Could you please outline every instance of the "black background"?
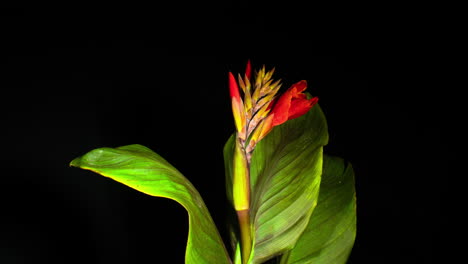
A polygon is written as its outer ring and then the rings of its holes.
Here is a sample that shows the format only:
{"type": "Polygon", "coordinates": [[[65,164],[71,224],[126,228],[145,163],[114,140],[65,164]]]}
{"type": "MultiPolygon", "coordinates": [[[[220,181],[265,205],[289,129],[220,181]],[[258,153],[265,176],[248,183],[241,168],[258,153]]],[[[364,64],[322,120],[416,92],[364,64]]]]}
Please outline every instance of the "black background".
{"type": "Polygon", "coordinates": [[[108,7],[87,6],[11,9],[2,13],[1,108],[2,135],[0,211],[0,263],[183,263],[188,226],[186,211],[173,201],[149,197],[104,177],[68,166],[72,159],[98,147],[114,147],[136,143],[147,146],[163,156],[184,174],[199,190],[223,236],[226,205],[224,191],[223,144],[234,129],[227,86],[227,71],[242,72],[247,59],[251,59],[254,67],[276,68],[276,78],[282,78],[285,87],[303,79],[308,80],[308,91],[317,96],[328,120],[330,141],[324,152],[348,159],[355,168],[358,205],[358,235],[349,263],[434,263],[437,255],[436,238],[441,232],[441,195],[445,192],[446,170],[450,154],[443,136],[447,121],[439,110],[444,101],[441,88],[432,90],[431,84],[438,77],[430,71],[439,59],[431,44],[433,30],[437,30],[437,16],[425,15],[424,8],[413,6],[341,6],[323,7],[226,2],[221,4],[159,6],[112,9],[108,7]]]}

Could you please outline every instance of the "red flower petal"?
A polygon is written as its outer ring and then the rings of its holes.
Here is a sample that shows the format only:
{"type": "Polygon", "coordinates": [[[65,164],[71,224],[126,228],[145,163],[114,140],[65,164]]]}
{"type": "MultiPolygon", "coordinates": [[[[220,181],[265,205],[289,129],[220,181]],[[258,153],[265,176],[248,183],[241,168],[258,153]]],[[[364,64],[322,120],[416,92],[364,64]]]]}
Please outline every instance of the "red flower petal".
{"type": "Polygon", "coordinates": [[[317,103],[318,99],[319,98],[315,97],[309,100],[305,99],[296,99],[291,102],[291,106],[289,110],[289,115],[288,120],[290,120],[301,116],[305,114],[317,103]]]}
{"type": "Polygon", "coordinates": [[[294,84],[280,97],[273,107],[271,114],[275,114],[274,115],[272,126],[276,126],[281,124],[287,121],[301,116],[308,112],[318,101],[317,97],[307,100],[306,94],[302,93],[307,87],[307,82],[303,80],[294,84]]]}
{"type": "Polygon", "coordinates": [[[307,98],[306,94],[302,93],[298,94],[295,94],[297,95],[293,97],[293,101],[295,99],[301,99],[306,100],[307,98]]]}
{"type": "Polygon", "coordinates": [[[273,99],[269,104],[266,110],[267,111],[271,110],[276,103],[278,98],[273,98],[273,99]]]}
{"type": "Polygon", "coordinates": [[[288,119],[288,114],[292,98],[292,90],[288,89],[278,100],[274,106],[272,111],[270,112],[274,114],[273,122],[272,120],[272,126],[276,126],[281,124],[287,121],[288,119]]]}
{"type": "Polygon", "coordinates": [[[302,93],[307,87],[307,82],[304,80],[302,80],[292,85],[290,89],[293,90],[294,90],[293,98],[298,98],[302,96],[304,96],[306,95],[302,93]]]}

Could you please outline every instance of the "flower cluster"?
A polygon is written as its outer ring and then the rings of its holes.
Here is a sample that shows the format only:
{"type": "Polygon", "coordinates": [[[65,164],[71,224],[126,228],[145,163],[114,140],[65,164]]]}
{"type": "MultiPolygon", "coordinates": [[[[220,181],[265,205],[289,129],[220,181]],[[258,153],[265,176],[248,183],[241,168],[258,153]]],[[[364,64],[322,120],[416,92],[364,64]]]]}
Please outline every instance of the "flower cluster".
{"type": "Polygon", "coordinates": [[[296,118],[308,112],[317,102],[319,98],[313,97],[309,100],[304,92],[308,85],[304,79],[294,84],[280,96],[276,96],[282,84],[280,80],[275,81],[271,78],[275,70],[266,71],[264,65],[252,78],[250,61],[248,61],[244,76],[238,75],[237,81],[232,72],[229,72],[229,87],[236,130],[236,138],[232,164],[232,184],[233,204],[237,213],[241,234],[242,262],[246,263],[251,253],[252,241],[250,211],[251,194],[250,183],[250,164],[253,151],[257,143],[265,137],[274,127],[282,124],[288,120],[296,118]],[[243,94],[242,99],[239,85],[243,94]]]}
{"type": "Polygon", "coordinates": [[[301,116],[309,111],[317,102],[319,98],[315,97],[307,99],[305,94],[303,93],[307,87],[307,83],[304,79],[294,84],[284,93],[277,98],[277,94],[281,86],[280,80],[275,81],[271,78],[275,70],[266,71],[264,66],[256,73],[255,78],[251,78],[251,63],[248,61],[244,76],[238,75],[237,81],[233,74],[229,71],[229,87],[232,104],[232,108],[237,132],[237,137],[241,145],[244,149],[248,163],[250,163],[250,158],[256,144],[262,139],[275,127],[287,121],[301,116]],[[239,85],[243,93],[243,100],[240,93],[239,85]]]}

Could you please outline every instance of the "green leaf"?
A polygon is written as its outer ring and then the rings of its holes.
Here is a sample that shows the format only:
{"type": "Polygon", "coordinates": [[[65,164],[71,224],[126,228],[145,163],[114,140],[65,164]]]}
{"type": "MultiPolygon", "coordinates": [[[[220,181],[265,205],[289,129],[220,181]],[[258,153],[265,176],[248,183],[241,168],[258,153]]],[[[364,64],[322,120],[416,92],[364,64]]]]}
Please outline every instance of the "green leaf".
{"type": "MultiPolygon", "coordinates": [[[[317,104],[304,116],[294,119],[274,128],[265,138],[258,143],[252,157],[251,168],[251,222],[254,233],[253,252],[251,256],[251,263],[261,263],[292,248],[306,227],[317,201],[322,170],[322,165],[323,146],[327,144],[328,140],[327,124],[323,113],[317,104]]],[[[226,144],[224,150],[226,172],[227,198],[232,201],[232,184],[231,165],[234,138],[232,136],[226,144]]]]}
{"type": "Polygon", "coordinates": [[[235,147],[234,142],[235,144],[235,133],[230,136],[228,140],[225,144],[223,151],[224,159],[225,170],[226,180],[225,182],[226,186],[226,191],[227,197],[231,205],[232,204],[233,206],[233,178],[232,174],[233,164],[233,158],[235,147]]]}
{"type": "Polygon", "coordinates": [[[351,165],[336,157],[324,156],[324,166],[318,203],[310,219],[310,222],[294,248],[287,254],[283,258],[281,263],[294,264],[345,264],[353,246],[356,234],[356,202],[354,182],[354,173],[351,165]]]}
{"type": "Polygon", "coordinates": [[[186,250],[185,263],[192,264],[232,263],[225,248],[220,236],[205,204],[197,190],[187,179],[163,158],[146,147],[139,145],[130,145],[116,148],[99,148],[73,160],[69,165],[93,171],[115,180],[137,190],[149,195],[168,198],[177,201],[189,212],[189,232],[186,250]]]}
{"type": "Polygon", "coordinates": [[[317,202],[322,171],[323,153],[323,146],[328,143],[328,134],[326,120],[320,108],[317,104],[304,116],[287,122],[273,129],[271,133],[259,143],[253,153],[251,167],[252,195],[252,217],[255,233],[253,249],[253,263],[260,263],[293,247],[299,237],[306,227],[310,216],[317,202]]]}

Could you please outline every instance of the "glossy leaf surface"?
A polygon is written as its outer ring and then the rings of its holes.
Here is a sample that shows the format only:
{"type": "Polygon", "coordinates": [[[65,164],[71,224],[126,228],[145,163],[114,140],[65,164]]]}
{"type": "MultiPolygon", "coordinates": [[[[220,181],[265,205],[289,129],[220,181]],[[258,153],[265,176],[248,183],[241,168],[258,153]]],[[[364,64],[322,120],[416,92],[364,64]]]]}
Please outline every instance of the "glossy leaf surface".
{"type": "Polygon", "coordinates": [[[129,145],[116,148],[101,148],[93,150],[83,156],[72,161],[69,165],[93,171],[102,175],[113,179],[130,187],[149,195],[168,198],[177,201],[188,211],[189,219],[189,232],[186,250],[185,263],[194,264],[231,263],[227,252],[220,236],[205,204],[197,190],[184,176],[158,154],[141,145],[129,145]]]}
{"type": "MultiPolygon", "coordinates": [[[[317,104],[305,115],[276,127],[257,145],[252,157],[251,168],[251,223],[253,227],[254,235],[253,253],[251,255],[251,263],[261,263],[292,248],[306,227],[310,216],[317,202],[322,171],[322,159],[323,147],[328,141],[327,125],[323,113],[317,104]]],[[[230,173],[233,144],[233,137],[227,143],[224,150],[227,180],[227,190],[228,199],[232,200],[232,194],[229,189],[232,179],[230,173]]]]}
{"type": "Polygon", "coordinates": [[[354,180],[354,173],[351,165],[336,157],[324,156],[324,166],[318,203],[310,219],[310,221],[306,229],[299,239],[294,249],[284,256],[281,263],[294,264],[345,264],[353,246],[356,234],[356,202],[354,180]]]}

